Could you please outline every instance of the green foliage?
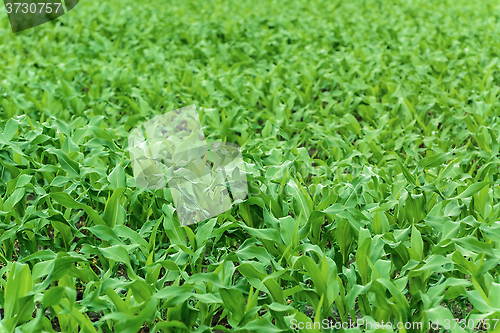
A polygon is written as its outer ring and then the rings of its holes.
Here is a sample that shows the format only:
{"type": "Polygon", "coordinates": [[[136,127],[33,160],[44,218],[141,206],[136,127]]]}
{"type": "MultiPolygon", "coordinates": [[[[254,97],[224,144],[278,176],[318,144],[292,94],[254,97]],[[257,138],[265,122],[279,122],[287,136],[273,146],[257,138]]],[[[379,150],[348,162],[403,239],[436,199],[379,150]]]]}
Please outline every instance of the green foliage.
{"type": "Polygon", "coordinates": [[[399,332],[427,332],[427,320],[452,325],[434,332],[473,332],[468,320],[490,319],[491,331],[500,314],[500,245],[499,112],[498,4],[491,0],[480,1],[287,1],[153,1],[141,3],[125,0],[101,2],[81,2],[77,8],[58,20],[16,35],[10,33],[6,14],[0,13],[0,272],[0,332],[291,332],[294,321],[309,325],[301,332],[320,332],[313,323],[355,321],[424,323],[422,329],[400,329],[399,332]],[[153,116],[194,103],[203,108],[200,119],[208,139],[239,143],[248,169],[249,199],[224,214],[195,225],[181,227],[168,190],[142,190],[135,186],[126,145],[130,130],[153,116]],[[454,326],[453,318],[465,321],[454,326]]]}

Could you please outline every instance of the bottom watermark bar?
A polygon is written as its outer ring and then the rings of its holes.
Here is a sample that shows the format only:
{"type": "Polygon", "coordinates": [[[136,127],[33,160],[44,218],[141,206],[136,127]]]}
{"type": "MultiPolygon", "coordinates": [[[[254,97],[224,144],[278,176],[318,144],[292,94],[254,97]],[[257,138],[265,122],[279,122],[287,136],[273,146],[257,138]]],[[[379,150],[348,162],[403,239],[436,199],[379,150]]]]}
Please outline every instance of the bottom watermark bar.
{"type": "Polygon", "coordinates": [[[378,322],[361,319],[354,321],[351,320],[344,322],[326,319],[324,319],[320,322],[302,322],[295,319],[290,320],[290,328],[294,330],[311,329],[365,329],[369,330],[378,329],[384,329],[391,330],[393,329],[420,330],[424,328],[431,329],[438,329],[442,327],[447,330],[452,329],[467,329],[465,328],[473,329],[479,326],[486,329],[495,329],[499,320],[497,319],[456,319],[452,320],[446,319],[442,321],[430,321],[426,323],[418,322],[400,322],[394,323],[389,321],[387,322],[382,321],[378,322]]]}

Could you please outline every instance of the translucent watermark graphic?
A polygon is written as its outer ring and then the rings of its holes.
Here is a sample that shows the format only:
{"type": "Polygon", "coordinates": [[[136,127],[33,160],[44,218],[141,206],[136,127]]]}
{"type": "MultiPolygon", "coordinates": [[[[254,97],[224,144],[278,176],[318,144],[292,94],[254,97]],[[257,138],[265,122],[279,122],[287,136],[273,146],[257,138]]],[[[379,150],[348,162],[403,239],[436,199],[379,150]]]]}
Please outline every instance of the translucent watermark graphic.
{"type": "Polygon", "coordinates": [[[203,132],[195,104],[153,118],[132,131],[128,139],[130,156],[135,180],[138,188],[153,189],[169,188],[178,214],[179,220],[183,226],[196,223],[220,214],[228,210],[234,205],[240,203],[247,197],[248,189],[244,164],[239,146],[230,143],[214,142],[208,142],[203,132]]]}
{"type": "Polygon", "coordinates": [[[481,318],[480,315],[475,318],[463,319],[454,318],[448,319],[441,319],[429,320],[425,322],[399,322],[383,321],[377,322],[370,317],[366,319],[360,317],[354,321],[350,320],[344,322],[326,319],[324,319],[320,322],[302,321],[295,319],[291,319],[289,327],[293,330],[321,330],[350,330],[380,330],[393,331],[396,329],[399,331],[403,330],[408,331],[422,331],[425,327],[427,331],[431,330],[438,331],[443,327],[446,332],[450,330],[466,329],[473,330],[496,328],[500,319],[495,319],[481,318]]]}
{"type": "Polygon", "coordinates": [[[57,2],[52,2],[41,0],[4,0],[5,7],[7,12],[12,30],[15,33],[23,31],[43,24],[53,20],[63,15],[73,9],[78,4],[79,0],[54,0],[57,2]]]}

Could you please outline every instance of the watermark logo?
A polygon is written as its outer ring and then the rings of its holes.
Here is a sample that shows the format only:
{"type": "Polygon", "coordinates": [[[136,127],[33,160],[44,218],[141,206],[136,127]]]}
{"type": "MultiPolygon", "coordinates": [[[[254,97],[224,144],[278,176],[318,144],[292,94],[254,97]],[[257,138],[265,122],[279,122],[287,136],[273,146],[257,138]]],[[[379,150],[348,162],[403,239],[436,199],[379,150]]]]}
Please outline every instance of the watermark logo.
{"type": "Polygon", "coordinates": [[[220,214],[228,210],[234,205],[240,203],[247,197],[248,191],[244,164],[239,146],[230,143],[210,142],[206,140],[199,120],[199,116],[195,104],[153,118],[132,131],[128,139],[129,150],[132,167],[137,187],[151,189],[169,188],[178,214],[179,220],[183,226],[196,223],[220,214]]]}
{"type": "Polygon", "coordinates": [[[38,26],[55,19],[63,15],[71,10],[78,4],[79,0],[52,0],[58,2],[50,2],[42,0],[4,0],[5,7],[7,12],[12,30],[15,33],[38,26]]]}

